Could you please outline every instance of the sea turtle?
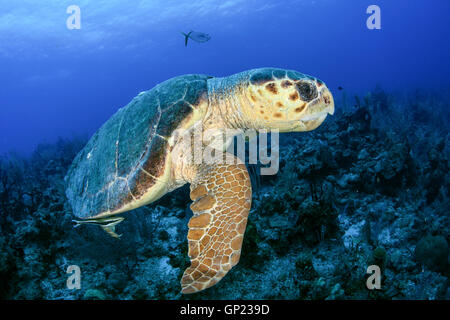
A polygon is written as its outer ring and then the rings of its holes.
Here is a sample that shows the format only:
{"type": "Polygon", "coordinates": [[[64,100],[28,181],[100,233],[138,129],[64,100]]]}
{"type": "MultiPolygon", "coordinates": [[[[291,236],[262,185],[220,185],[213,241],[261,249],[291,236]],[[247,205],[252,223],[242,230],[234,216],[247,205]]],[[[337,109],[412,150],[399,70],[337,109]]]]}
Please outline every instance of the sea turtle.
{"type": "MultiPolygon", "coordinates": [[[[308,131],[317,128],[329,114],[334,114],[334,103],[332,95],[324,83],[318,79],[295,71],[272,68],[259,68],[220,78],[203,75],[183,75],[168,80],[138,95],[126,106],[120,109],[96,132],[74,160],[66,176],[66,194],[79,223],[97,223],[115,237],[114,226],[121,221],[116,215],[148,204],[186,183],[190,184],[191,207],[193,215],[188,224],[188,253],[191,263],[181,279],[182,293],[193,293],[213,286],[239,261],[242,242],[251,205],[252,193],[250,179],[244,163],[232,154],[224,152],[228,160],[209,163],[194,161],[192,154],[201,153],[209,140],[204,137],[199,139],[195,132],[203,133],[213,129],[220,133],[226,129],[275,129],[281,132],[308,131]]],[[[229,140],[213,147],[225,150],[229,140]]]]}

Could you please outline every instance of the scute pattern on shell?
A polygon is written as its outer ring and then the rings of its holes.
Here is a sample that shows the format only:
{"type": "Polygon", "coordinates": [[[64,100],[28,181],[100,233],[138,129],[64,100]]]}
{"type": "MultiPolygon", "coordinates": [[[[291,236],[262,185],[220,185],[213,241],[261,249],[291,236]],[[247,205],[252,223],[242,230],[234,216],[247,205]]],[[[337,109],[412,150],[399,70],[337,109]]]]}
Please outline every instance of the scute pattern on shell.
{"type": "Polygon", "coordinates": [[[116,211],[125,205],[138,199],[158,182],[158,178],[163,174],[165,161],[169,153],[167,140],[173,132],[193,111],[207,94],[207,87],[206,80],[212,77],[204,75],[185,75],[170,79],[137,96],[126,106],[120,109],[94,134],[85,147],[76,157],[66,176],[66,194],[76,216],[83,218],[89,218],[108,211],[116,211]]]}

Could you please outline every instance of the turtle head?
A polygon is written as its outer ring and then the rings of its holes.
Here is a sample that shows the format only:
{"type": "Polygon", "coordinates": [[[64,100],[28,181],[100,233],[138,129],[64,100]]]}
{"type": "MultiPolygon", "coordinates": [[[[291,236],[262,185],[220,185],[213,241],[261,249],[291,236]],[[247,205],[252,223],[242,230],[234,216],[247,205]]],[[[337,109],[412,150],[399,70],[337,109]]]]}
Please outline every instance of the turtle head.
{"type": "Polygon", "coordinates": [[[246,95],[250,104],[246,111],[252,118],[256,127],[261,127],[277,129],[281,132],[306,131],[314,130],[324,121],[328,114],[334,114],[334,102],[332,94],[324,83],[318,79],[295,71],[269,68],[256,69],[252,71],[246,91],[246,95]]]}

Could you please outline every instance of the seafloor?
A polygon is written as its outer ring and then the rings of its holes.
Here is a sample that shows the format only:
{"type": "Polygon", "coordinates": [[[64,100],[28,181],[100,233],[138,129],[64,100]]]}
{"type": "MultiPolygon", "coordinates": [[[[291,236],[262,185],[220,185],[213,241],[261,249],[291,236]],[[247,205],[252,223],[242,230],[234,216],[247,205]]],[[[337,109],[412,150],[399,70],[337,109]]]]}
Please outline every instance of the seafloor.
{"type": "Polygon", "coordinates": [[[190,217],[188,188],[184,187],[162,198],[158,202],[125,215],[126,219],[117,229],[124,236],[119,240],[111,237],[95,226],[84,226],[74,229],[71,221],[74,217],[65,197],[63,178],[73,158],[85,143],[84,139],[62,140],[55,144],[40,145],[29,159],[10,154],[0,158],[0,298],[5,299],[355,299],[449,299],[449,161],[449,100],[433,92],[416,91],[408,94],[389,94],[378,88],[362,98],[349,99],[343,92],[335,116],[329,117],[321,127],[313,132],[281,135],[280,144],[280,173],[271,177],[257,175],[256,165],[249,166],[254,188],[253,200],[240,263],[217,285],[200,293],[186,296],[181,295],[179,281],[184,270],[189,264],[187,253],[187,222],[190,217]],[[367,290],[367,265],[380,265],[382,274],[380,290],[367,290]],[[68,265],[78,265],[81,269],[81,289],[66,289],[68,265]]]}

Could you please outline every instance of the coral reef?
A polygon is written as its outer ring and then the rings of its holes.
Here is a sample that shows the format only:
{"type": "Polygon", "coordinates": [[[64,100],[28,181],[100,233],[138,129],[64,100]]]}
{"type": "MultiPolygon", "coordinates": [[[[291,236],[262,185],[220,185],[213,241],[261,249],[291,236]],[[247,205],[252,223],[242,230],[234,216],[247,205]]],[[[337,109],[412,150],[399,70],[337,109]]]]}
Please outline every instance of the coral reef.
{"type": "Polygon", "coordinates": [[[420,240],[417,245],[414,252],[416,260],[431,270],[443,272],[448,272],[448,244],[446,240],[443,236],[432,236],[428,235],[420,240]]]}
{"type": "Polygon", "coordinates": [[[448,278],[449,202],[449,131],[444,119],[448,119],[448,105],[444,99],[414,94],[403,100],[378,88],[362,98],[356,97],[354,106],[348,106],[344,100],[335,117],[331,117],[314,132],[280,135],[280,172],[275,176],[258,176],[258,166],[250,166],[254,188],[253,202],[244,241],[241,262],[217,285],[197,294],[181,296],[179,281],[184,270],[189,264],[187,253],[187,222],[192,214],[189,208],[189,190],[186,186],[169,194],[152,204],[125,214],[126,220],[118,226],[118,232],[124,234],[120,240],[112,238],[94,226],[73,227],[71,210],[65,199],[63,178],[72,160],[85,143],[85,139],[61,140],[54,144],[40,145],[29,159],[8,155],[0,158],[0,298],[5,299],[380,299],[449,299],[448,278]],[[367,290],[367,266],[377,264],[382,270],[382,290],[367,290]],[[78,265],[81,271],[81,289],[68,289],[66,285],[69,265],[78,265]]]}

